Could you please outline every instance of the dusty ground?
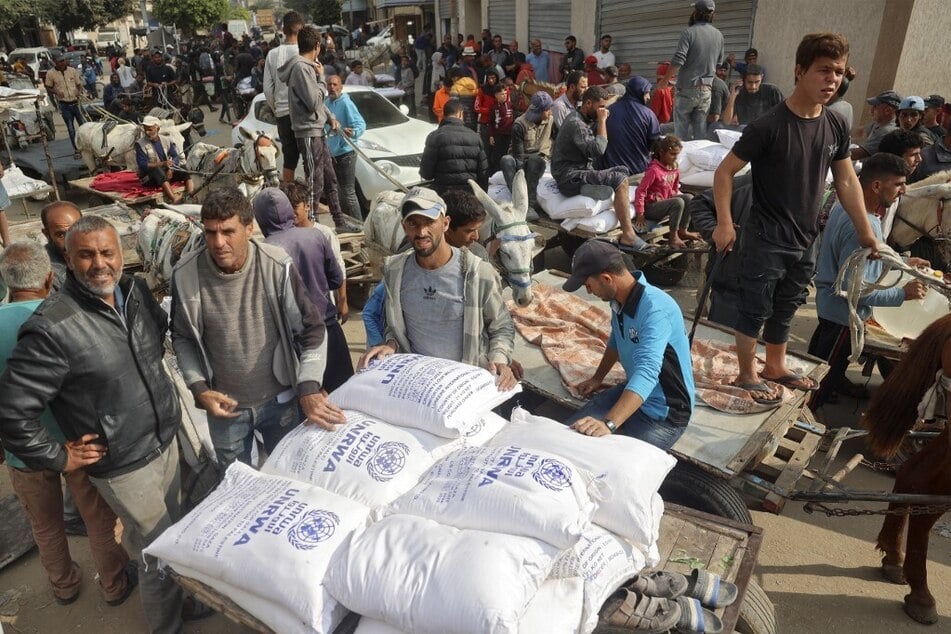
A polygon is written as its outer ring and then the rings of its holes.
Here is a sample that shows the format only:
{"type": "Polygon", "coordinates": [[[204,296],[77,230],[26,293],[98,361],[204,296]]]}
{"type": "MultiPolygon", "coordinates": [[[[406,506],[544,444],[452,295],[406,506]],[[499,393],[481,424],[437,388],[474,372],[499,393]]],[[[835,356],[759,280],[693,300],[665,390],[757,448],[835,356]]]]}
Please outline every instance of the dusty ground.
{"type": "MultiPolygon", "coordinates": [[[[821,632],[878,633],[924,631],[928,629],[906,618],[900,605],[907,588],[883,582],[878,572],[879,557],[873,543],[881,524],[881,517],[830,518],[804,513],[801,504],[788,504],[781,517],[754,511],[754,522],[766,531],[755,577],[776,606],[780,632],[810,634],[821,632]]],[[[115,634],[146,631],[137,591],[124,606],[110,608],[99,598],[94,581],[95,573],[84,538],[71,537],[70,544],[74,558],[83,568],[85,579],[80,600],[64,608],[54,602],[35,550],[0,571],[0,620],[5,631],[44,634],[70,631],[115,634]]],[[[928,568],[931,590],[938,601],[939,623],[928,631],[951,632],[951,516],[945,516],[932,532],[928,568]]],[[[864,403],[843,398],[838,406],[822,408],[816,415],[828,426],[856,426],[864,403]]],[[[851,488],[868,490],[891,490],[892,477],[860,467],[846,481],[851,488]]],[[[815,308],[812,301],[798,313],[791,347],[804,352],[815,323],[815,308]]],[[[210,634],[239,631],[239,627],[218,614],[207,620],[186,626],[186,632],[210,634]]],[[[344,327],[355,359],[363,349],[365,338],[358,314],[344,327]]],[[[206,142],[227,145],[230,141],[229,133],[210,116],[207,125],[212,132],[206,142]]],[[[685,284],[673,292],[686,312],[693,311],[693,289],[685,284]]],[[[567,263],[563,253],[557,250],[548,256],[547,266],[564,267],[567,263]]],[[[863,450],[859,440],[841,450],[842,461],[863,450]]],[[[11,493],[6,471],[0,468],[0,497],[11,493]]],[[[8,212],[13,222],[26,218],[18,201],[8,212]]],[[[31,212],[36,219],[41,205],[30,203],[31,212]]],[[[59,134],[66,134],[58,115],[59,134]]],[[[79,204],[100,204],[82,199],[79,204]]],[[[863,380],[855,371],[852,379],[863,380]]]]}

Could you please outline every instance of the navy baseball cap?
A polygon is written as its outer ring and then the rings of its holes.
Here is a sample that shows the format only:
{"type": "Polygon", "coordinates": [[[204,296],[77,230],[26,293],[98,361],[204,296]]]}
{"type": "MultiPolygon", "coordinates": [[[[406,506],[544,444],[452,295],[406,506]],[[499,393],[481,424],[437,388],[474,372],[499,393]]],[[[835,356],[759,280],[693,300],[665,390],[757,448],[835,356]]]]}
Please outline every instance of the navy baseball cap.
{"type": "Polygon", "coordinates": [[[624,262],[621,252],[614,245],[602,240],[589,240],[577,249],[572,260],[572,270],[569,278],[561,287],[568,292],[573,292],[582,287],[588,277],[601,273],[609,268],[613,263],[624,262]]]}

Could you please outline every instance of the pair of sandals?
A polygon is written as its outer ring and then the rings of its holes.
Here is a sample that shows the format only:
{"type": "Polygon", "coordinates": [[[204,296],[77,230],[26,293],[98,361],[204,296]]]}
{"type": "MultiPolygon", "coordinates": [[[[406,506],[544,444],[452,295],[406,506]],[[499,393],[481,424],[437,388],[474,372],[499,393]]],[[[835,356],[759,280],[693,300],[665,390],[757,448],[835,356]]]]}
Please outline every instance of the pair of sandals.
{"type": "Polygon", "coordinates": [[[763,378],[763,381],[744,383],[736,382],[732,383],[733,386],[747,391],[755,402],[761,405],[768,406],[779,405],[782,401],[782,395],[776,395],[766,382],[776,383],[792,390],[800,390],[808,392],[819,390],[819,384],[812,378],[795,372],[791,372],[784,376],[776,378],[763,378]]]}
{"type": "Polygon", "coordinates": [[[672,629],[684,633],[702,633],[719,634],[723,632],[723,622],[714,612],[706,608],[718,609],[733,604],[738,596],[738,588],[733,584],[722,580],[720,576],[695,568],[689,577],[678,573],[660,571],[649,575],[639,575],[609,598],[602,610],[600,623],[595,634],[625,634],[631,632],[665,632],[672,629]]]}

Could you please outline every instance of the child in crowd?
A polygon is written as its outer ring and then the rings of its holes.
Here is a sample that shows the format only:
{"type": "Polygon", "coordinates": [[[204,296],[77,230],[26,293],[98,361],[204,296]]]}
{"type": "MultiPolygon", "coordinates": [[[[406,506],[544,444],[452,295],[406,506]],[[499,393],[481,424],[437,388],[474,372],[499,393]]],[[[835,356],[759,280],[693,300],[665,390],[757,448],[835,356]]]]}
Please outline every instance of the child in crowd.
{"type": "Polygon", "coordinates": [[[486,81],[479,89],[475,99],[474,106],[478,119],[478,132],[487,151],[489,147],[489,134],[488,129],[492,110],[495,105],[495,99],[492,92],[492,87],[498,84],[499,78],[496,72],[493,70],[486,74],[486,81]]]}
{"type": "Polygon", "coordinates": [[[658,222],[669,216],[669,229],[668,244],[674,248],[682,248],[686,246],[685,240],[700,239],[700,235],[688,231],[690,216],[686,209],[686,205],[692,198],[691,194],[680,193],[679,174],[677,160],[682,149],[682,141],[674,135],[668,135],[656,140],[651,149],[652,160],[635,192],[635,228],[639,231],[646,230],[646,220],[658,222]]]}
{"type": "Polygon", "coordinates": [[[488,160],[490,173],[494,173],[499,170],[502,157],[508,153],[511,141],[512,129],[515,119],[515,112],[509,95],[509,91],[504,85],[496,84],[489,87],[489,94],[494,100],[489,116],[488,132],[489,140],[488,146],[489,154],[488,160]]]}
{"type": "Polygon", "coordinates": [[[417,76],[417,71],[415,66],[407,55],[401,56],[401,62],[399,86],[404,92],[402,103],[408,107],[410,116],[415,117],[416,113],[415,84],[417,76]]]}
{"type": "MultiPolygon", "coordinates": [[[[669,85],[662,89],[656,88],[652,91],[649,106],[658,118],[659,123],[663,124],[671,122],[673,110],[673,87],[669,85]]],[[[670,64],[665,62],[658,65],[657,70],[657,81],[666,76],[670,64]]]]}
{"type": "Polygon", "coordinates": [[[329,241],[335,259],[343,272],[344,282],[340,287],[334,291],[334,301],[340,324],[347,322],[349,315],[346,280],[346,266],[343,258],[339,239],[334,231],[329,227],[314,221],[311,212],[311,204],[310,189],[308,185],[300,180],[295,180],[282,183],[280,187],[289,200],[294,210],[295,220],[295,226],[305,228],[313,228],[324,235],[329,241]]]}

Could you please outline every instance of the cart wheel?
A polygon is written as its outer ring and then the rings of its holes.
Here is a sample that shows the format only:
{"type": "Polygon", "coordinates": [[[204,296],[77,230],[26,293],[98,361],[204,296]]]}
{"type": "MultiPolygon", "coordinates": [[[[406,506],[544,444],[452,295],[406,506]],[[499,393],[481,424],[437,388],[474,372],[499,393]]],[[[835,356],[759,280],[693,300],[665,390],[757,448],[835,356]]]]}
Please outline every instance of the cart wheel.
{"type": "Polygon", "coordinates": [[[773,604],[763,589],[755,581],[750,580],[747,586],[745,597],[739,609],[739,614],[735,631],[741,634],[775,634],[778,630],[774,608],[773,604]]]}
{"type": "Polygon", "coordinates": [[[587,238],[566,233],[560,233],[560,240],[562,248],[569,259],[573,258],[574,254],[578,248],[587,241],[587,238]]]}
{"type": "Polygon", "coordinates": [[[753,524],[752,517],[741,495],[724,480],[708,473],[695,466],[683,462],[679,462],[668,475],[660,489],[660,495],[666,501],[743,523],[753,524]]]}
{"type": "Polygon", "coordinates": [[[645,276],[650,283],[656,286],[665,287],[672,287],[677,286],[686,273],[689,267],[689,258],[685,255],[681,254],[676,257],[654,264],[647,265],[642,268],[645,276]]]}

